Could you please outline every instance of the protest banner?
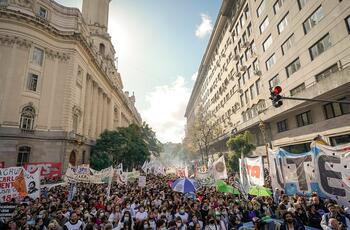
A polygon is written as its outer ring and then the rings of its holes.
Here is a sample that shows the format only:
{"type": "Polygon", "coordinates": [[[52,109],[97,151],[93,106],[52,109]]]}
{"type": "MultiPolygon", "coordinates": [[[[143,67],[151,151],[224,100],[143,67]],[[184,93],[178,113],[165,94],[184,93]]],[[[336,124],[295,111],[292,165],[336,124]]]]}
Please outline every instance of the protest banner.
{"type": "Polygon", "coordinates": [[[146,187],[146,176],[141,176],[139,177],[138,186],[142,188],[146,187]]]}
{"type": "MultiPolygon", "coordinates": [[[[240,159],[240,166],[243,165],[243,167],[245,167],[245,168],[244,172],[241,167],[240,168],[240,172],[242,176],[244,173],[249,185],[249,186],[254,185],[264,186],[265,181],[264,180],[264,175],[263,160],[261,156],[260,157],[252,158],[245,158],[244,157],[243,164],[242,163],[240,159]]],[[[241,177],[241,182],[243,179],[243,177],[241,177]]]]}
{"type": "Polygon", "coordinates": [[[227,173],[227,171],[224,156],[221,156],[219,159],[212,163],[211,167],[209,168],[212,170],[214,177],[216,180],[221,179],[226,179],[228,178],[227,173]]]}
{"type": "Polygon", "coordinates": [[[70,183],[74,183],[78,182],[85,183],[91,183],[92,181],[90,168],[88,164],[83,164],[76,167],[74,167],[70,165],[69,166],[67,169],[65,176],[65,181],[69,182],[70,183]]]}
{"type": "Polygon", "coordinates": [[[28,196],[34,199],[38,198],[40,195],[40,174],[39,170],[32,174],[31,174],[21,167],[11,167],[9,168],[0,169],[0,202],[8,202],[12,200],[10,199],[17,198],[22,198],[28,196]]]}
{"type": "Polygon", "coordinates": [[[212,172],[210,171],[206,171],[208,172],[198,172],[195,178],[200,186],[214,187],[216,185],[214,176],[212,172]]]}
{"type": "Polygon", "coordinates": [[[60,179],[62,175],[62,162],[37,162],[33,163],[28,163],[24,165],[24,167],[28,172],[32,173],[36,171],[36,169],[41,167],[41,170],[40,179],[60,179]]]}
{"type": "Polygon", "coordinates": [[[0,219],[5,220],[11,219],[13,216],[13,214],[15,210],[17,205],[12,203],[0,203],[0,219]]]}
{"type": "Polygon", "coordinates": [[[274,151],[270,150],[269,155],[271,180],[273,187],[284,189],[287,195],[301,194],[305,195],[309,195],[313,192],[316,192],[319,196],[336,200],[341,205],[350,206],[350,202],[348,198],[350,197],[350,172],[349,168],[350,164],[350,146],[336,147],[331,147],[314,142],[311,145],[311,150],[312,151],[300,154],[293,154],[281,149],[274,151]]]}

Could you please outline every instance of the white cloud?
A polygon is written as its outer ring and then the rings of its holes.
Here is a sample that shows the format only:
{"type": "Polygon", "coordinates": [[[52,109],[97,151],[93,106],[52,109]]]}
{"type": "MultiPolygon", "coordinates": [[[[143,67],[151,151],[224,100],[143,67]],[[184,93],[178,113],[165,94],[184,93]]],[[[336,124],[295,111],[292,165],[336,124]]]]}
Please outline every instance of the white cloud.
{"type": "Polygon", "coordinates": [[[196,81],[198,73],[198,71],[194,73],[191,77],[192,81],[196,81]]]}
{"type": "Polygon", "coordinates": [[[202,22],[201,23],[197,28],[195,32],[195,35],[199,38],[203,38],[211,33],[211,32],[213,28],[212,21],[210,17],[206,14],[201,14],[201,18],[202,22]]]}
{"type": "Polygon", "coordinates": [[[141,111],[142,118],[149,124],[156,133],[159,140],[163,142],[169,142],[180,143],[184,135],[184,131],[186,120],[184,117],[185,110],[190,96],[190,89],[185,86],[185,80],[182,76],[178,76],[176,80],[170,84],[156,87],[154,90],[146,95],[146,100],[149,104],[149,107],[145,110],[141,111]]]}

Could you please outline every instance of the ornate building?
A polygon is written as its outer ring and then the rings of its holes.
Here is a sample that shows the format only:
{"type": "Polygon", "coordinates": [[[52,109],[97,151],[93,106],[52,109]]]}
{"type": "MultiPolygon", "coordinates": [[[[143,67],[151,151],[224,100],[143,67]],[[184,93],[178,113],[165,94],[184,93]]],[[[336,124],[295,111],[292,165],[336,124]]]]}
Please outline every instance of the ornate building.
{"type": "Polygon", "coordinates": [[[230,136],[247,131],[252,132],[257,148],[255,154],[266,155],[266,144],[273,148],[282,147],[290,152],[297,153],[309,151],[312,140],[318,135],[322,135],[330,145],[340,145],[350,142],[350,106],[346,104],[283,100],[283,106],[275,109],[270,100],[270,88],[279,85],[283,88],[282,95],[301,98],[339,100],[350,100],[350,1],[306,0],[223,0],[212,34],[198,72],[198,76],[186,109],[187,127],[191,127],[200,106],[210,113],[215,124],[222,127],[222,134],[212,144],[212,152],[228,152],[226,142],[230,136]]]}
{"type": "Polygon", "coordinates": [[[63,162],[65,168],[69,163],[76,164],[89,162],[90,150],[99,134],[106,129],[110,130],[120,127],[127,126],[132,123],[141,124],[141,118],[135,107],[135,97],[124,91],[121,77],[116,65],[115,51],[107,31],[109,6],[110,0],[84,0],[82,13],[77,9],[63,6],[52,0],[0,0],[0,157],[0,161],[5,161],[5,167],[11,166],[22,165],[27,162],[63,162]]]}

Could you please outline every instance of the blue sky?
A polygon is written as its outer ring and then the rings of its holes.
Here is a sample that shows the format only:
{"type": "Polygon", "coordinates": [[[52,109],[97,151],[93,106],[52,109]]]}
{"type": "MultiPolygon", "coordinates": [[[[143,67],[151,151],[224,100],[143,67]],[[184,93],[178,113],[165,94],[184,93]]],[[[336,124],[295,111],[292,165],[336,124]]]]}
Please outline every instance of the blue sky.
{"type": "MultiPolygon", "coordinates": [[[[119,72],[121,73],[125,89],[136,94],[136,106],[142,117],[156,132],[159,139],[163,142],[180,142],[183,137],[185,121],[184,116],[185,108],[189,98],[194,81],[193,79],[204,53],[221,4],[221,0],[112,0],[110,5],[109,24],[109,32],[112,37],[112,41],[117,51],[119,72]]],[[[61,4],[81,9],[82,0],[56,0],[61,4]]]]}

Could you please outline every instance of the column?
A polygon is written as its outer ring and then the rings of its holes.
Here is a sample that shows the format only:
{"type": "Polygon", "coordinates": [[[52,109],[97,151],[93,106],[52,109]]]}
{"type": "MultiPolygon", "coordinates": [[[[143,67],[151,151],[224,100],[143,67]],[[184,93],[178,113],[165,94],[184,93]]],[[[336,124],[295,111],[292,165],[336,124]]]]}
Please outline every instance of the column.
{"type": "Polygon", "coordinates": [[[83,110],[84,110],[83,129],[83,134],[84,136],[88,136],[89,132],[90,121],[91,117],[92,96],[92,81],[90,76],[88,75],[87,75],[85,92],[86,90],[85,102],[83,110]]]}
{"type": "Polygon", "coordinates": [[[118,127],[122,127],[122,115],[120,107],[118,110],[118,120],[119,124],[118,127]]]}
{"type": "Polygon", "coordinates": [[[103,113],[102,128],[102,132],[107,129],[107,114],[108,110],[107,112],[108,107],[107,102],[107,94],[104,94],[103,101],[103,113]]]}
{"type": "Polygon", "coordinates": [[[97,114],[98,112],[96,123],[97,127],[96,132],[96,136],[97,138],[100,134],[102,129],[102,117],[103,101],[103,93],[102,88],[99,87],[98,92],[98,109],[97,114]]]}
{"type": "Polygon", "coordinates": [[[98,106],[98,86],[96,82],[94,80],[93,83],[93,91],[92,96],[93,94],[92,101],[92,117],[90,123],[91,130],[90,135],[91,138],[95,138],[96,136],[96,125],[98,106]]]}
{"type": "Polygon", "coordinates": [[[109,97],[108,102],[108,128],[109,130],[113,130],[114,113],[114,107],[111,99],[109,97]]]}

